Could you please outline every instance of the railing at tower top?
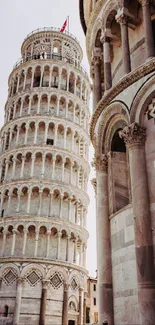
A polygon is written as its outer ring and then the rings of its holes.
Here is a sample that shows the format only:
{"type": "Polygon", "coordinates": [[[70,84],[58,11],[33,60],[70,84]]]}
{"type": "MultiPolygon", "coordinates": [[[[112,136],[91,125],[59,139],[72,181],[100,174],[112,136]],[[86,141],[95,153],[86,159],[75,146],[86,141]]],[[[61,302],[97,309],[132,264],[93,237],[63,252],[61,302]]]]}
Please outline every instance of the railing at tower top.
{"type": "Polygon", "coordinates": [[[14,69],[26,62],[33,60],[46,60],[50,59],[54,60],[63,61],[72,65],[79,70],[85,74],[88,79],[88,75],[85,69],[81,66],[77,64],[72,60],[68,58],[55,54],[46,54],[44,57],[40,54],[36,54],[38,55],[28,56],[25,58],[20,58],[13,67],[13,69],[14,69]]]}
{"type": "Polygon", "coordinates": [[[67,31],[67,30],[62,33],[62,32],[59,31],[62,30],[60,28],[50,27],[41,27],[43,28],[39,28],[35,30],[28,34],[24,40],[24,41],[29,37],[37,33],[42,32],[60,32],[63,36],[63,34],[67,34],[66,35],[71,37],[72,38],[80,45],[79,41],[78,40],[74,35],[67,31]]]}

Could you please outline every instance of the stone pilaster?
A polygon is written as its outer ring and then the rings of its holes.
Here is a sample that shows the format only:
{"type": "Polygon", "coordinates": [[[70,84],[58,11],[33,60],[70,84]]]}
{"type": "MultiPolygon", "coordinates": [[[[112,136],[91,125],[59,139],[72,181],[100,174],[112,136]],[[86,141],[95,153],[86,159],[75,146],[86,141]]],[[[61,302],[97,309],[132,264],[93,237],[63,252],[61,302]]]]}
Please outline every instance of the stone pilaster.
{"type": "Polygon", "coordinates": [[[86,325],[86,312],[87,298],[87,292],[84,292],[84,298],[83,311],[83,325],[86,325]]]}
{"type": "Polygon", "coordinates": [[[154,56],[155,54],[154,41],[152,25],[151,16],[150,6],[151,0],[139,0],[140,4],[141,2],[143,12],[144,30],[145,35],[146,53],[146,59],[147,59],[154,56]]]}
{"type": "Polygon", "coordinates": [[[45,325],[46,323],[46,311],[47,297],[47,293],[49,282],[50,281],[44,280],[43,279],[42,286],[42,293],[41,298],[40,313],[39,325],[45,325]]]}
{"type": "Polygon", "coordinates": [[[69,284],[65,282],[64,285],[64,290],[63,303],[62,318],[62,325],[68,325],[68,298],[69,284]]]}
{"type": "Polygon", "coordinates": [[[94,161],[94,165],[96,169],[97,187],[97,215],[96,219],[97,235],[97,258],[98,280],[98,290],[99,312],[99,324],[101,324],[105,321],[108,321],[108,325],[114,325],[113,314],[113,301],[112,278],[112,274],[111,251],[111,242],[110,227],[109,214],[108,191],[108,170],[107,166],[108,162],[106,155],[102,155],[97,157],[94,161]]]}
{"type": "Polygon", "coordinates": [[[24,281],[24,279],[20,278],[17,281],[16,299],[15,306],[14,317],[13,321],[13,325],[20,325],[20,312],[21,306],[22,292],[22,288],[24,281]]]}
{"type": "Polygon", "coordinates": [[[134,123],[128,127],[125,127],[123,131],[120,132],[120,136],[125,139],[124,140],[128,148],[129,154],[129,160],[131,180],[132,201],[134,218],[135,243],[136,257],[137,272],[138,292],[139,308],[141,323],[143,325],[149,324],[151,325],[155,324],[155,273],[154,266],[153,247],[151,227],[150,205],[149,198],[149,194],[147,174],[145,155],[145,145],[146,133],[144,128],[140,126],[136,123],[134,123]]]}

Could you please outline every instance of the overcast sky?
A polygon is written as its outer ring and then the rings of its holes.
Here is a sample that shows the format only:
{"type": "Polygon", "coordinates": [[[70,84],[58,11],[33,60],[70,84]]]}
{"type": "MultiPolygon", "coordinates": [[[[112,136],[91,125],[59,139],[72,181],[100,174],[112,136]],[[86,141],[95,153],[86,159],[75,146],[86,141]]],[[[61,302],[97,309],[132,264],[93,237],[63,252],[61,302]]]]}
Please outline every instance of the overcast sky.
{"type": "MultiPolygon", "coordinates": [[[[25,0],[0,0],[0,38],[1,42],[0,61],[0,128],[3,124],[4,107],[7,97],[7,91],[8,87],[7,83],[8,77],[12,70],[12,68],[15,63],[21,56],[20,48],[23,41],[27,34],[40,27],[49,27],[49,26],[61,28],[67,16],[69,15],[70,25],[70,32],[77,37],[84,52],[83,66],[89,73],[89,67],[86,56],[85,49],[85,38],[80,24],[79,15],[78,0],[25,0]]],[[[90,238],[88,242],[87,259],[87,266],[91,276],[95,276],[96,264],[96,248],[95,235],[96,231],[95,228],[96,224],[95,219],[95,207],[94,192],[89,182],[89,193],[91,202],[89,208],[88,217],[88,229],[90,233],[90,238]]],[[[92,159],[92,148],[90,151],[90,162],[92,159]]],[[[90,178],[93,178],[93,173],[91,173],[90,178]]]]}

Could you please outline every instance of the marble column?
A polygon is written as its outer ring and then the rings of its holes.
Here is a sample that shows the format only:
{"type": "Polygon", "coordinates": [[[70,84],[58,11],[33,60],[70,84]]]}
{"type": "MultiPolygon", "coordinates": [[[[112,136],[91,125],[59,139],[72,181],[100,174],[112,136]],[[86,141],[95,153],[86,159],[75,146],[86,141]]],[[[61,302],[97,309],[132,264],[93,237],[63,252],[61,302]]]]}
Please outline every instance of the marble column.
{"type": "Polygon", "coordinates": [[[5,249],[6,240],[7,232],[5,229],[3,232],[3,239],[2,244],[1,255],[3,258],[5,249]]]}
{"type": "Polygon", "coordinates": [[[76,265],[77,261],[77,238],[75,238],[74,243],[74,252],[73,263],[75,263],[76,265]]]}
{"type": "Polygon", "coordinates": [[[13,325],[20,325],[20,314],[21,304],[22,292],[22,288],[24,281],[24,279],[19,278],[17,281],[17,287],[16,296],[15,309],[14,314],[13,325]]]}
{"type": "Polygon", "coordinates": [[[99,324],[101,324],[105,321],[107,321],[109,325],[114,325],[113,310],[113,300],[112,277],[112,273],[111,250],[111,239],[110,228],[109,213],[108,190],[108,179],[107,156],[103,154],[97,157],[96,157],[94,161],[94,165],[96,169],[97,187],[97,208],[96,206],[97,214],[96,222],[97,238],[97,258],[98,280],[98,290],[99,312],[99,324]]]}
{"type": "Polygon", "coordinates": [[[65,282],[64,284],[64,288],[63,303],[62,318],[62,325],[68,325],[68,298],[69,284],[65,282]]]}
{"type": "Polygon", "coordinates": [[[21,170],[20,174],[20,178],[23,178],[24,168],[26,157],[27,156],[23,155],[22,158],[21,170]]]}
{"type": "Polygon", "coordinates": [[[60,245],[61,235],[62,235],[61,231],[58,232],[58,236],[57,249],[57,258],[59,261],[60,255],[60,245]]]}
{"type": "Polygon", "coordinates": [[[34,175],[34,168],[35,156],[36,155],[32,154],[31,168],[30,177],[32,178],[34,175]]]}
{"type": "Polygon", "coordinates": [[[46,258],[50,257],[49,256],[50,242],[51,231],[47,231],[47,241],[46,254],[46,258]]]}
{"type": "Polygon", "coordinates": [[[79,290],[79,314],[78,325],[83,325],[83,293],[84,289],[80,287],[79,290]]]}
{"type": "Polygon", "coordinates": [[[13,157],[13,161],[12,174],[11,178],[13,179],[15,175],[16,161],[16,159],[17,158],[13,157]]]}
{"type": "Polygon", "coordinates": [[[111,55],[110,42],[110,38],[109,38],[105,36],[104,36],[102,40],[103,44],[104,58],[104,79],[105,91],[108,90],[112,87],[112,81],[111,64],[111,55]]]}
{"type": "Polygon", "coordinates": [[[24,229],[24,235],[23,244],[22,255],[25,255],[25,251],[26,247],[27,239],[28,230],[26,229],[24,229]]]}
{"type": "Polygon", "coordinates": [[[43,280],[42,283],[42,290],[41,299],[40,310],[40,314],[39,325],[45,325],[46,323],[46,312],[47,298],[47,294],[49,282],[48,280],[43,280]]]}
{"type": "Polygon", "coordinates": [[[140,0],[140,1],[142,5],[143,14],[144,28],[145,37],[146,53],[146,59],[153,57],[154,57],[155,53],[154,43],[154,39],[152,25],[151,15],[150,6],[151,1],[149,0],[140,0]]]}
{"type": "Polygon", "coordinates": [[[37,257],[38,251],[38,243],[39,237],[39,233],[40,232],[36,231],[35,236],[35,248],[34,257],[37,257]]]}
{"type": "Polygon", "coordinates": [[[124,74],[128,74],[131,70],[130,52],[129,42],[128,27],[128,16],[127,16],[123,14],[117,18],[117,21],[120,25],[121,29],[122,47],[122,56],[123,64],[124,74]]]}
{"type": "Polygon", "coordinates": [[[124,138],[124,140],[128,148],[129,156],[129,161],[131,180],[132,203],[134,218],[135,247],[136,255],[137,274],[138,290],[138,295],[139,309],[141,324],[144,325],[148,324],[151,325],[155,324],[155,278],[154,259],[153,248],[151,218],[149,197],[149,193],[147,173],[145,154],[145,146],[146,132],[145,128],[141,127],[136,123],[134,123],[129,126],[124,128],[124,130],[120,132],[120,137],[124,138]]]}
{"type": "Polygon", "coordinates": [[[29,214],[30,209],[31,197],[32,192],[30,188],[28,191],[28,198],[27,205],[27,209],[26,213],[29,214]]]}
{"type": "Polygon", "coordinates": [[[13,229],[12,243],[11,250],[11,256],[15,255],[14,254],[15,249],[16,235],[16,231],[17,230],[13,229]]]}
{"type": "Polygon", "coordinates": [[[66,261],[70,260],[69,259],[69,247],[70,235],[67,235],[66,242],[66,261]]]}

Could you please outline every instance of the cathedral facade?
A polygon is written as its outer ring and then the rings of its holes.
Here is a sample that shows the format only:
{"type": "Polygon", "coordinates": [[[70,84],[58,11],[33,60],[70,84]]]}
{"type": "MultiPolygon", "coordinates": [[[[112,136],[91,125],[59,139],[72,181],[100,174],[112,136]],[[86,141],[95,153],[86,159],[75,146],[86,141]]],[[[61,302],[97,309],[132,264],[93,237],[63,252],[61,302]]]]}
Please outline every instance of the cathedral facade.
{"type": "Polygon", "coordinates": [[[147,0],[135,0],[131,1],[125,0],[79,0],[81,22],[86,38],[86,47],[93,84],[93,113],[90,126],[90,135],[95,151],[94,166],[96,170],[96,177],[93,181],[96,195],[97,227],[97,250],[99,306],[99,324],[118,325],[155,325],[155,270],[154,266],[155,246],[155,90],[154,86],[155,82],[155,2],[147,0]]]}
{"type": "Polygon", "coordinates": [[[89,119],[89,111],[88,106],[90,91],[88,76],[81,66],[82,50],[76,38],[53,28],[46,28],[36,30],[27,36],[22,45],[21,50],[22,57],[15,65],[9,77],[8,98],[5,107],[5,121],[0,134],[1,141],[0,164],[0,325],[57,325],[82,325],[86,307],[86,301],[85,294],[87,286],[86,253],[88,234],[87,229],[86,218],[89,199],[87,195],[87,184],[89,173],[88,155],[89,145],[88,123],[89,119]]]}

